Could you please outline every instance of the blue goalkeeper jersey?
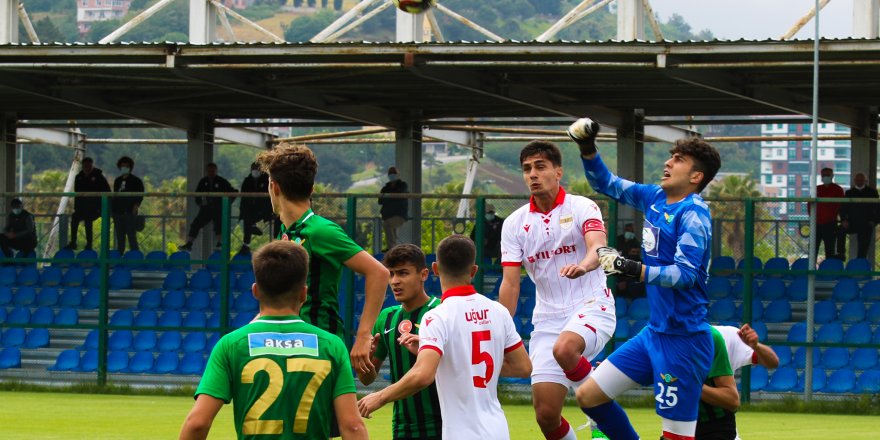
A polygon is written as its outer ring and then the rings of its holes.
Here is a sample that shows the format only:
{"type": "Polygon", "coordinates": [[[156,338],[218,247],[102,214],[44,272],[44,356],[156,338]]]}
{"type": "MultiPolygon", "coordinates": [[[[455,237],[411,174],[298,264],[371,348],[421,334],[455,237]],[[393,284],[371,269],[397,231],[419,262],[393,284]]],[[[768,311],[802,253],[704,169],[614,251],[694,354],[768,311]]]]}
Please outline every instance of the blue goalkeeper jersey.
{"type": "Polygon", "coordinates": [[[592,160],[583,160],[586,178],[595,190],[644,212],[645,217],[642,241],[642,261],[645,266],[645,281],[650,310],[650,316],[647,327],[657,332],[671,334],[688,334],[710,330],[706,317],[708,301],[706,286],[710,256],[711,230],[710,210],[699,194],[691,194],[679,202],[667,205],[665,193],[659,185],[638,184],[613,175],[598,155],[592,160]]]}

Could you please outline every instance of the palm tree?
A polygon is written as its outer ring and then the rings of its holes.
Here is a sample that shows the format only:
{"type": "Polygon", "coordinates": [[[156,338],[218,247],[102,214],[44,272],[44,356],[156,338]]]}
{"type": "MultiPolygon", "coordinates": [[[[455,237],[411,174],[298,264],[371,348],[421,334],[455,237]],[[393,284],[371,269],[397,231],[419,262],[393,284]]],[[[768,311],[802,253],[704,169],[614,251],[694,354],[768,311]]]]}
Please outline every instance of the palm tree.
{"type": "MultiPolygon", "coordinates": [[[[745,217],[745,207],[743,199],[761,196],[761,192],[757,189],[756,181],[750,175],[729,175],[712,183],[709,187],[709,199],[721,199],[711,201],[710,204],[713,220],[722,227],[714,232],[721,235],[725,238],[726,249],[721,252],[726,255],[739,254],[733,256],[742,257],[744,253],[743,244],[745,217]]],[[[755,213],[755,219],[770,218],[765,208],[761,206],[756,206],[755,213]]],[[[763,223],[755,223],[755,233],[757,237],[769,227],[763,223]]]]}

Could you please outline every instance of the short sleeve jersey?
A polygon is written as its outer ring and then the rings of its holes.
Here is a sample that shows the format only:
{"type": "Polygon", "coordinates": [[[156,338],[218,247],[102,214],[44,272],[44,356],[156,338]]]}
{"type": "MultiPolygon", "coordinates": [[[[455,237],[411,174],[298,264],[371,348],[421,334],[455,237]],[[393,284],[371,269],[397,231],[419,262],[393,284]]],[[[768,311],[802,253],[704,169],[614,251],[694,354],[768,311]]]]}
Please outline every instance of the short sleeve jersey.
{"type": "Polygon", "coordinates": [[[502,228],[501,261],[503,266],[524,266],[536,287],[536,301],[532,319],[535,323],[554,318],[568,318],[584,301],[600,295],[605,295],[606,277],[601,269],[596,269],[576,279],[569,279],[559,275],[560,269],[566,265],[579,263],[587,256],[584,235],[591,231],[605,232],[601,212],[596,204],[588,198],[567,194],[561,187],[550,212],[541,212],[532,201],[518,209],[505,220],[502,228]]]}
{"type": "Polygon", "coordinates": [[[743,342],[739,335],[739,329],[732,326],[713,326],[721,335],[724,339],[731,367],[735,371],[745,366],[755,364],[754,351],[750,346],[743,342]]]}
{"type": "Polygon", "coordinates": [[[510,439],[506,418],[497,397],[498,380],[505,353],[515,350],[522,345],[509,312],[499,303],[477,293],[472,286],[461,286],[450,289],[443,293],[441,305],[425,314],[420,323],[420,350],[434,350],[440,354],[441,358],[435,378],[443,418],[442,439],[510,439]]]}
{"type": "MultiPolygon", "coordinates": [[[[419,335],[421,318],[428,312],[440,304],[440,299],[431,297],[426,304],[407,312],[400,304],[383,309],[380,313],[373,328],[372,334],[380,334],[373,357],[382,360],[388,359],[392,383],[399,381],[415,364],[416,356],[396,341],[399,337],[407,333],[419,335]]],[[[392,421],[394,438],[417,438],[440,437],[442,423],[440,406],[436,386],[433,384],[412,396],[394,402],[392,421]]]]}
{"type": "Polygon", "coordinates": [[[279,235],[280,240],[285,234],[288,239],[302,245],[309,254],[310,264],[307,282],[308,286],[308,296],[301,310],[301,315],[304,320],[318,327],[344,338],[344,328],[342,319],[339,314],[338,293],[344,262],[363,250],[344,231],[338,224],[315,214],[312,210],[307,210],[299,220],[289,227],[283,227],[279,235]]]}
{"type": "Polygon", "coordinates": [[[698,194],[691,194],[674,204],[667,204],[665,192],[659,185],[638,184],[613,175],[598,155],[592,160],[583,160],[586,177],[594,189],[620,202],[641,210],[645,216],[642,237],[642,262],[645,266],[645,278],[646,290],[651,312],[647,326],[657,332],[671,334],[691,334],[708,330],[709,326],[706,317],[708,298],[706,290],[712,229],[709,207],[698,194]]]}
{"type": "Polygon", "coordinates": [[[356,391],[347,350],[340,338],[305,322],[296,316],[263,317],[222,337],[213,350],[195,395],[205,394],[233,404],[235,428],[239,439],[264,439],[268,433],[279,439],[302,439],[329,438],[333,411],[333,401],[338,396],[356,391]]]}

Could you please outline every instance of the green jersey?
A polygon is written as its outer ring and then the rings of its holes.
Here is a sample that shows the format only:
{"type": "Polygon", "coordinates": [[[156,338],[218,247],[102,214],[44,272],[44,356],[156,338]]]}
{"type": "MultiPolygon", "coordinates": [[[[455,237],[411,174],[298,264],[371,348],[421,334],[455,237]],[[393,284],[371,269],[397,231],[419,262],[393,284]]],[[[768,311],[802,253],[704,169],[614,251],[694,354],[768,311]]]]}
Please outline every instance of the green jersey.
{"type": "Polygon", "coordinates": [[[329,438],[335,397],[356,391],[349,358],[346,347],[339,337],[305,322],[297,316],[266,316],[223,336],[212,351],[205,370],[195,395],[205,394],[233,404],[235,428],[239,439],[265,439],[264,434],[271,434],[273,439],[302,439],[329,438]]]}
{"type": "MultiPolygon", "coordinates": [[[[711,433],[731,432],[735,435],[736,431],[735,418],[734,413],[719,407],[712,406],[701,399],[700,403],[696,438],[706,436],[711,433]]],[[[731,376],[733,373],[723,335],[714,327],[711,328],[713,338],[714,348],[714,356],[708,376],[705,382],[706,385],[715,387],[714,378],[724,376],[731,376]]]]}
{"type": "Polygon", "coordinates": [[[308,297],[301,309],[301,315],[304,320],[320,328],[344,338],[344,328],[342,319],[339,314],[338,293],[344,262],[363,250],[344,231],[338,224],[315,214],[310,208],[291,227],[283,227],[278,239],[287,234],[288,239],[302,245],[308,251],[310,262],[308,281],[308,297]]]}
{"type": "MultiPolygon", "coordinates": [[[[373,334],[380,334],[373,356],[381,360],[389,358],[392,383],[401,379],[415,364],[416,356],[396,342],[403,333],[419,334],[419,324],[424,314],[442,303],[439,299],[431,297],[426,304],[409,312],[405,311],[401,305],[386,308],[381,311],[373,328],[373,334]]],[[[392,423],[394,439],[415,438],[441,438],[441,412],[436,388],[433,382],[429,387],[408,398],[394,402],[392,423]]]]}

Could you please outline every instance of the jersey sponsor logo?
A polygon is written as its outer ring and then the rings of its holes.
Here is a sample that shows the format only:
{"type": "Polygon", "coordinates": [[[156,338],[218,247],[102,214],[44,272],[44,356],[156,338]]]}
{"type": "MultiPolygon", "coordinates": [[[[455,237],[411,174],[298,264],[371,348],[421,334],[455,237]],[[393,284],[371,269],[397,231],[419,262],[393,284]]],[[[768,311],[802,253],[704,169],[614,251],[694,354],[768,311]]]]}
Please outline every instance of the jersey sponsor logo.
{"type": "Polygon", "coordinates": [[[572,227],[574,223],[574,219],[572,215],[570,214],[564,214],[566,215],[561,215],[559,219],[559,223],[560,227],[564,230],[568,230],[572,227]]]}
{"type": "Polygon", "coordinates": [[[548,251],[541,251],[532,256],[527,256],[527,261],[530,263],[534,263],[539,260],[546,259],[550,259],[557,255],[563,254],[567,254],[572,253],[576,251],[576,245],[564,245],[554,250],[548,251]]]}
{"type": "Polygon", "coordinates": [[[300,333],[283,333],[268,332],[264,333],[254,333],[248,335],[249,350],[250,356],[271,355],[289,356],[300,355],[312,356],[317,357],[319,353],[318,346],[318,338],[316,334],[300,333]]]}
{"type": "Polygon", "coordinates": [[[476,310],[472,310],[465,312],[465,318],[468,322],[472,322],[478,324],[482,324],[487,323],[492,321],[488,319],[489,309],[476,310]]]}
{"type": "Polygon", "coordinates": [[[393,328],[389,328],[389,329],[384,330],[384,334],[388,334],[394,330],[393,328]]]}
{"type": "Polygon", "coordinates": [[[659,257],[659,251],[660,229],[652,225],[649,221],[645,220],[643,228],[642,247],[647,256],[655,257],[659,257]]]}
{"type": "Polygon", "coordinates": [[[529,224],[525,224],[523,227],[526,233],[528,233],[530,228],[530,225],[529,224]]]}
{"type": "Polygon", "coordinates": [[[405,334],[410,333],[413,327],[413,323],[409,320],[402,320],[399,324],[397,328],[398,330],[401,334],[405,334]]]}

